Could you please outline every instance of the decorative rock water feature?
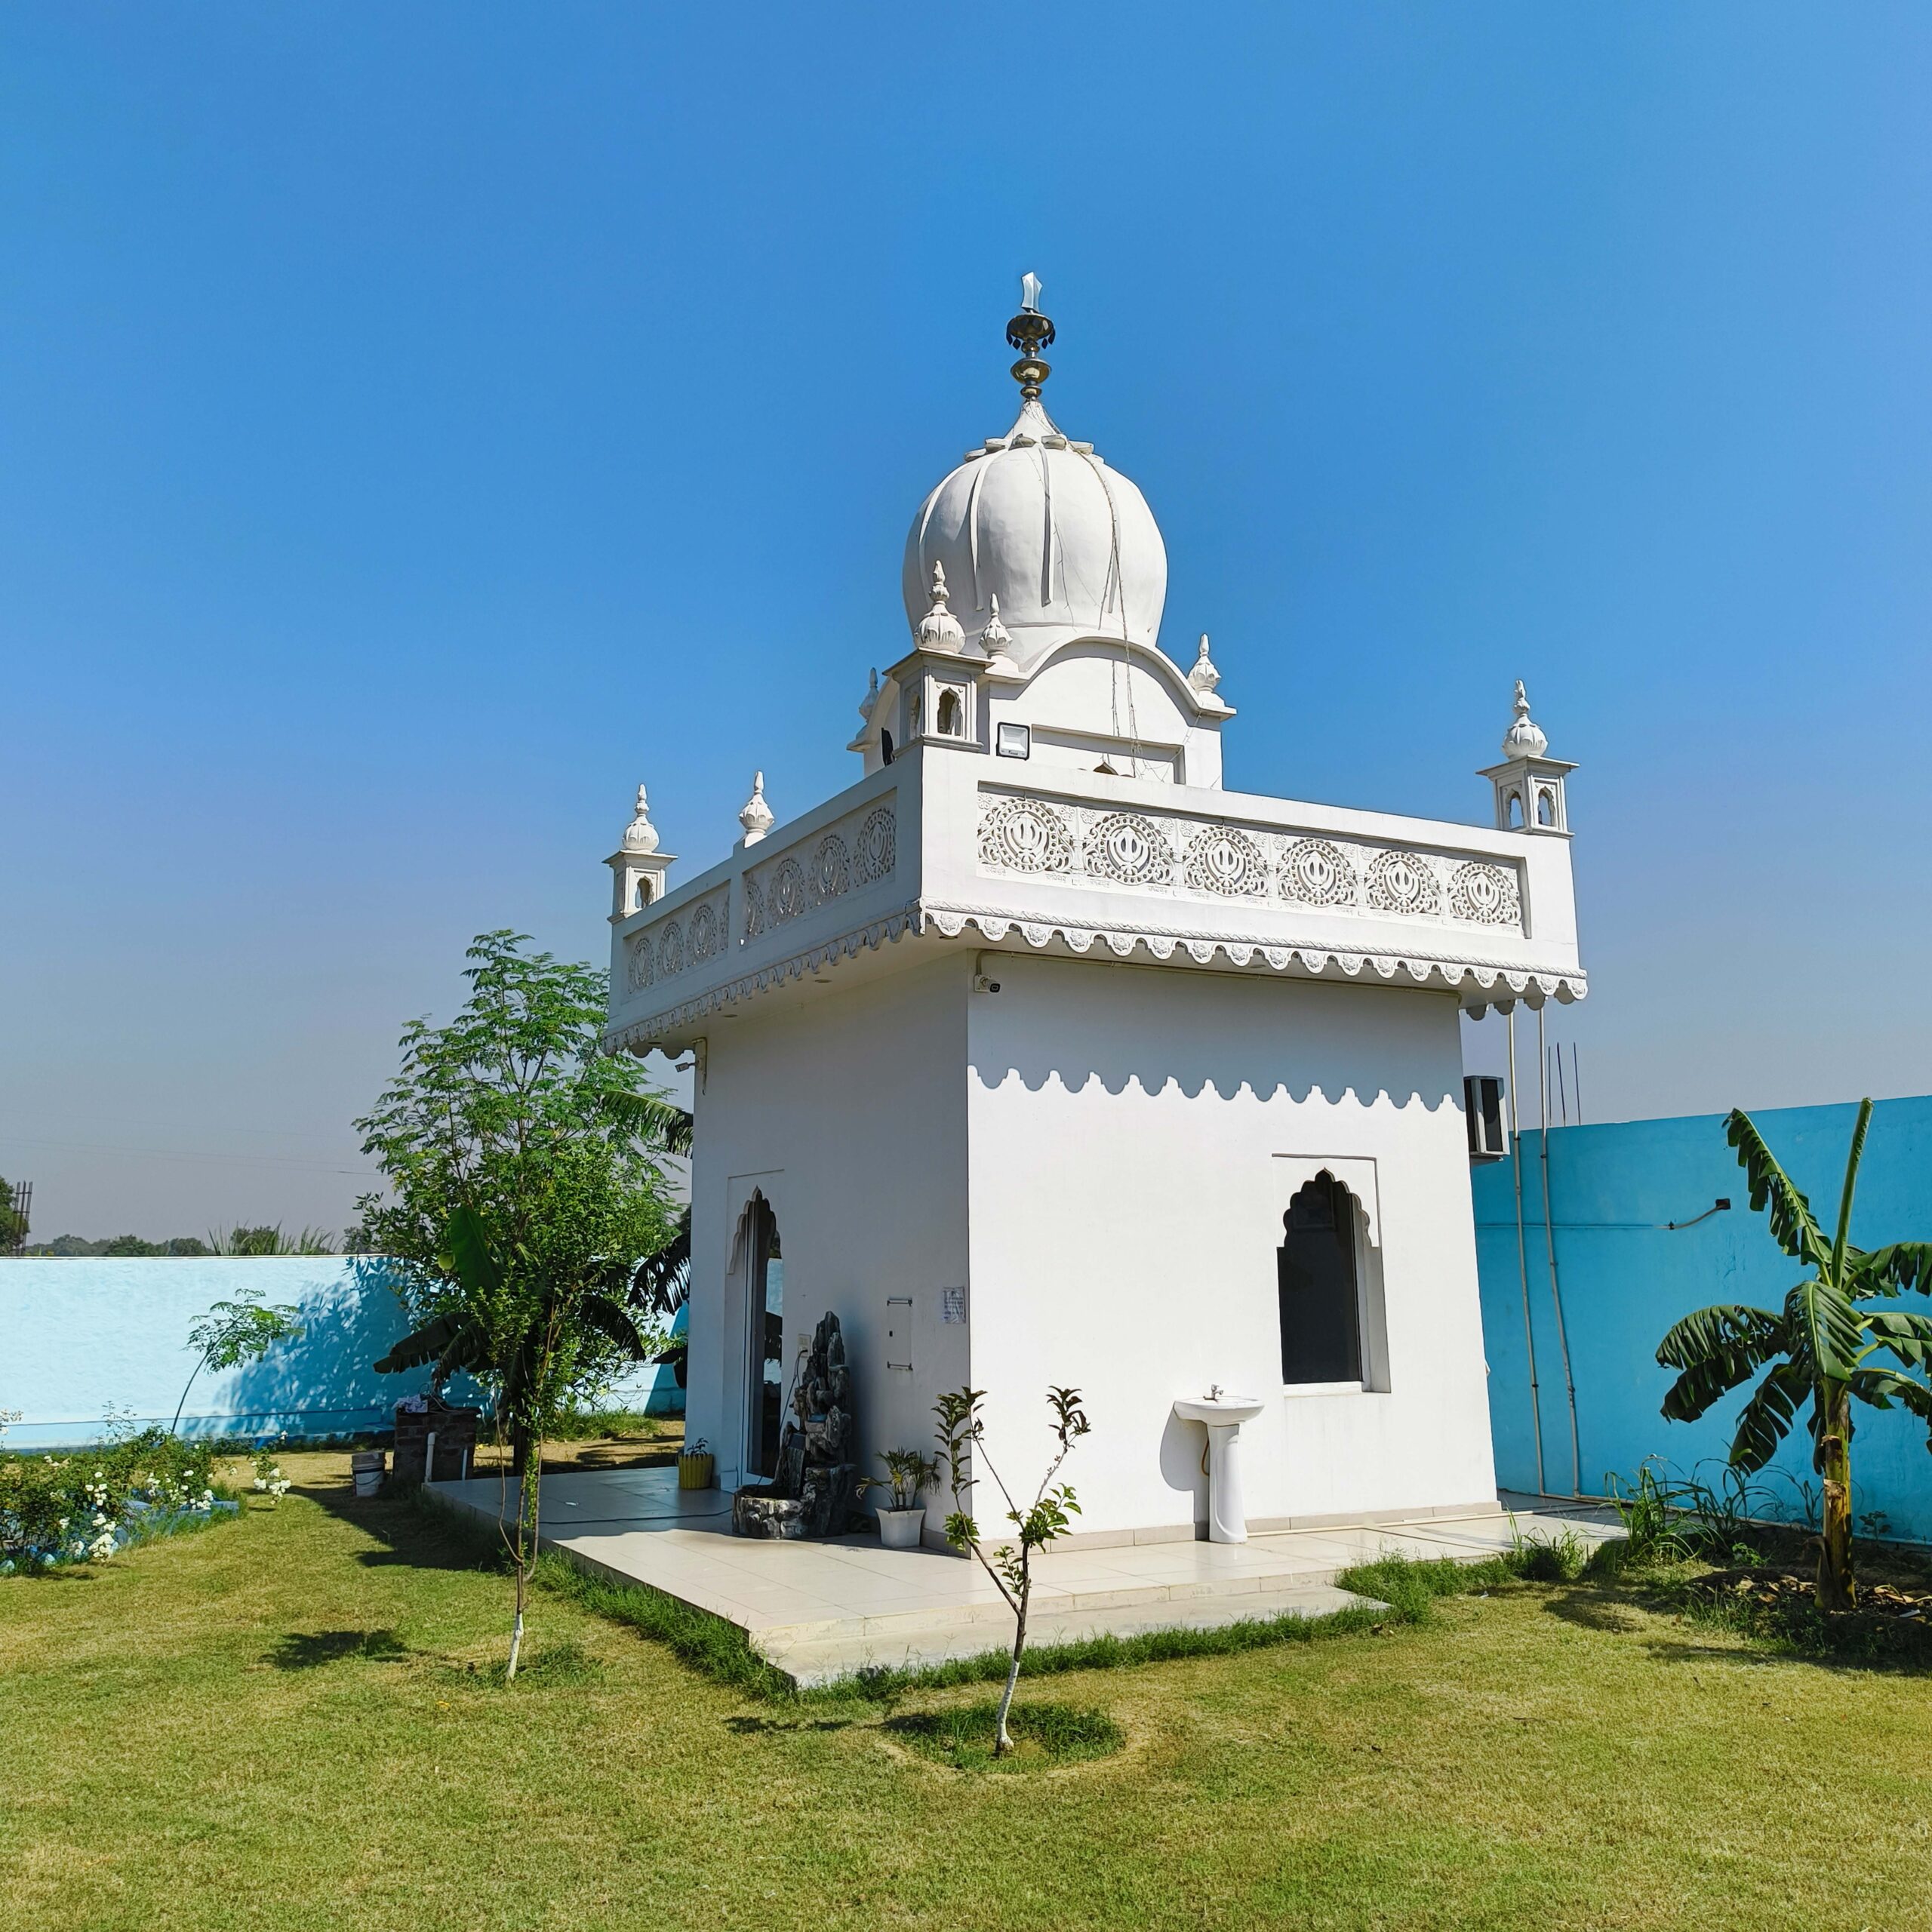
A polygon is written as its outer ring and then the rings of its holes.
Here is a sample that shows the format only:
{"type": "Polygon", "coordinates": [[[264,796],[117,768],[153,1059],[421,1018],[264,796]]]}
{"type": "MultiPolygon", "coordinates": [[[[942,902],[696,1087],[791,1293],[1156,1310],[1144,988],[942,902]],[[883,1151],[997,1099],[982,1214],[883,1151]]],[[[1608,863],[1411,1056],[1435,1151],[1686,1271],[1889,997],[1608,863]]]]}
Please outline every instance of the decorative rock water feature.
{"type": "Polygon", "coordinates": [[[860,1472],[854,1458],[856,1435],[851,1377],[838,1316],[828,1312],[818,1323],[792,1393],[792,1418],[786,1423],[780,1441],[777,1472],[771,1483],[744,1486],[733,1497],[732,1521],[734,1534],[769,1539],[798,1539],[835,1535],[843,1531],[856,1497],[860,1472]]]}

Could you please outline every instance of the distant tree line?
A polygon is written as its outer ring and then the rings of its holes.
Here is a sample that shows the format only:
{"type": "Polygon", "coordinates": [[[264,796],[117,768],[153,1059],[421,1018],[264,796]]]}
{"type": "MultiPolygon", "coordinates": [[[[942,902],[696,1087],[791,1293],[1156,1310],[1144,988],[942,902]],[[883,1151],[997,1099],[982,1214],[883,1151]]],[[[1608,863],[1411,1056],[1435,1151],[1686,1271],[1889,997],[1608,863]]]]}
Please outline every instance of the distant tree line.
{"type": "Polygon", "coordinates": [[[294,1234],[285,1232],[278,1223],[211,1231],[206,1238],[183,1235],[155,1241],[129,1233],[92,1241],[68,1233],[44,1244],[27,1245],[18,1251],[27,1257],[118,1258],[315,1256],[364,1251],[360,1228],[347,1229],[340,1240],[325,1231],[307,1228],[294,1234]]]}

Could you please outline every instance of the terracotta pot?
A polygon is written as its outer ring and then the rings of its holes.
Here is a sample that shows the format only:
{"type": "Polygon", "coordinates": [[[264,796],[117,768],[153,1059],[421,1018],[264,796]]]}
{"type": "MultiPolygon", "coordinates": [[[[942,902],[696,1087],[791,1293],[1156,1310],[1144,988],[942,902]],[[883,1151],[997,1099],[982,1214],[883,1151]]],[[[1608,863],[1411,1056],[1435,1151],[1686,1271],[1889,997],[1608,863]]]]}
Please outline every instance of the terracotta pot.
{"type": "Polygon", "coordinates": [[[891,1549],[911,1549],[920,1546],[925,1512],[923,1506],[903,1509],[881,1508],[877,1512],[882,1546],[891,1549]]]}

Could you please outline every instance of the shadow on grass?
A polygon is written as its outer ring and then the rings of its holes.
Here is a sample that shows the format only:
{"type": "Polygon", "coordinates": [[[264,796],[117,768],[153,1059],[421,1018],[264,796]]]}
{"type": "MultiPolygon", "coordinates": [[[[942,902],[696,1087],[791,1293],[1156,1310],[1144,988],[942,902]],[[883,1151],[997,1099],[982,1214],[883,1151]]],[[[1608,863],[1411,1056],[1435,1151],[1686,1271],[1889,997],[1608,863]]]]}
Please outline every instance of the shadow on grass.
{"type": "Polygon", "coordinates": [[[792,1718],[789,1719],[737,1715],[725,1719],[725,1727],[739,1735],[811,1732],[834,1732],[849,1728],[855,1720],[850,1718],[792,1718]]]}
{"type": "Polygon", "coordinates": [[[301,1486],[295,1491],[383,1546],[358,1551],[355,1560],[368,1568],[398,1566],[454,1571],[500,1571],[508,1567],[507,1553],[495,1528],[480,1518],[468,1517],[427,1498],[418,1486],[391,1487],[372,1500],[357,1498],[349,1479],[340,1481],[301,1486]]]}
{"type": "Polygon", "coordinates": [[[414,1654],[391,1629],[361,1630],[342,1629],[285,1635],[263,1660],[276,1669],[288,1671],[307,1670],[349,1659],[383,1662],[403,1661],[414,1654]]]}
{"type": "Polygon", "coordinates": [[[1124,1734],[1112,1718],[1098,1709],[1050,1703],[1015,1703],[1008,1724],[1015,1750],[1004,1758],[993,1755],[998,1704],[989,1702],[897,1716],[886,1720],[883,1730],[922,1756],[961,1770],[1009,1772],[1085,1761],[1112,1755],[1124,1744],[1124,1734]]]}

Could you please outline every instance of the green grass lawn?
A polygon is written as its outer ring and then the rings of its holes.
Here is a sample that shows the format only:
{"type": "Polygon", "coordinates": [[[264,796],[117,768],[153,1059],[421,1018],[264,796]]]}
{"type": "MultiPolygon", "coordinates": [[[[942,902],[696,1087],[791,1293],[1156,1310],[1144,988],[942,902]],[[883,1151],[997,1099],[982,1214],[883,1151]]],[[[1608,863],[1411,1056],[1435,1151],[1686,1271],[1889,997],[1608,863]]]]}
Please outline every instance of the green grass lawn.
{"type": "Polygon", "coordinates": [[[64,1576],[0,1583],[0,1888],[11,1925],[56,1928],[701,1927],[1924,1927],[1932,1921],[1932,1678],[1786,1657],[1652,1611],[1614,1584],[1515,1585],[1441,1602],[1429,1623],[1130,1669],[1075,1672],[1023,1683],[1020,1699],[1100,1709],[1126,1734],[1118,1754],[1004,1775],[956,1770],[909,1746],[893,1718],[986,1701],[984,1685],[909,1694],[894,1706],[759,1702],[685,1666],[663,1646],[553,1593],[535,1601],[528,1681],[497,1684],[510,1591],[458,1530],[406,1503],[353,1502],[343,1457],[287,1456],[300,1488],[278,1508],[64,1576]]]}

